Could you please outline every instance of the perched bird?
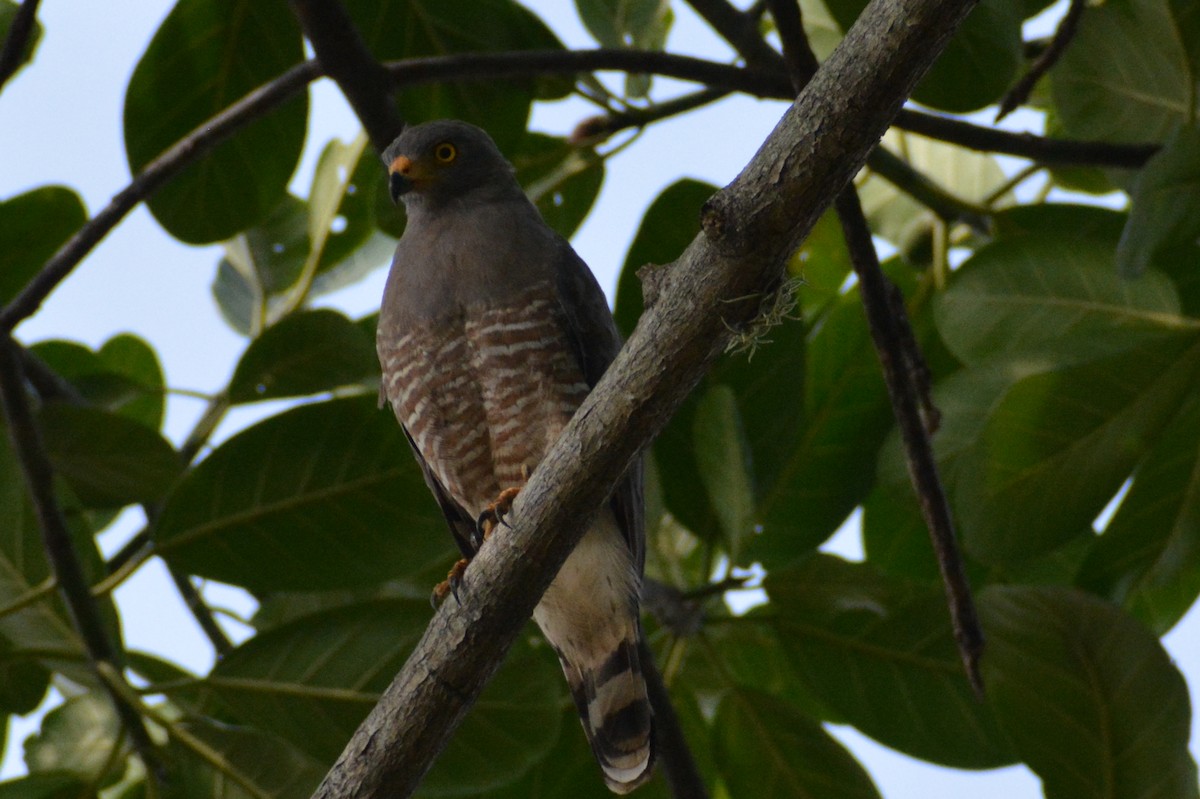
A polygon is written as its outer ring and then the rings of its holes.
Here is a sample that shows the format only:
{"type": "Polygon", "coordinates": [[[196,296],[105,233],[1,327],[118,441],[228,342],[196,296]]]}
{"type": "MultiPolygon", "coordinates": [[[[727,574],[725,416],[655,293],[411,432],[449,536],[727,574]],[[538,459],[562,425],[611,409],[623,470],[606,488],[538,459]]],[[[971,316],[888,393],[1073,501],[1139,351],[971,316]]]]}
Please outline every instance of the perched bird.
{"type": "MultiPolygon", "coordinates": [[[[459,589],[468,560],[483,542],[619,349],[619,337],[604,296],[590,271],[568,243],[545,223],[514,177],[514,170],[485,131],[460,121],[441,120],[407,128],[384,152],[392,198],[405,204],[408,225],[398,245],[381,306],[376,345],[383,370],[382,390],[399,420],[464,557],[435,591],[436,599],[459,589]]],[[[573,551],[534,611],[534,619],[559,657],[588,738],[611,791],[626,794],[650,778],[653,761],[652,716],[638,654],[638,597],[644,558],[641,465],[630,470],[573,551]]]]}

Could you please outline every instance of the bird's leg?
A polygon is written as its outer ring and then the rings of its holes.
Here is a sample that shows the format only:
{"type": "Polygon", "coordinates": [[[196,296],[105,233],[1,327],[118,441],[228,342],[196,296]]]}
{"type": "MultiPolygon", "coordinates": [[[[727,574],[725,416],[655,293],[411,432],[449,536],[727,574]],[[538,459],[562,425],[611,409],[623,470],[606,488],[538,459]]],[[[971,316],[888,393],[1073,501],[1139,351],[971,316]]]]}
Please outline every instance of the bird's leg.
{"type": "Polygon", "coordinates": [[[435,609],[442,603],[448,593],[453,595],[456,602],[460,602],[458,593],[463,581],[464,574],[470,562],[464,558],[457,561],[451,568],[446,579],[435,586],[430,598],[431,604],[435,609]]]}
{"type": "Polygon", "coordinates": [[[511,510],[513,502],[520,491],[520,487],[509,487],[501,491],[493,502],[488,505],[476,520],[476,531],[480,544],[490,536],[498,525],[502,524],[506,526],[505,517],[511,510]]]}

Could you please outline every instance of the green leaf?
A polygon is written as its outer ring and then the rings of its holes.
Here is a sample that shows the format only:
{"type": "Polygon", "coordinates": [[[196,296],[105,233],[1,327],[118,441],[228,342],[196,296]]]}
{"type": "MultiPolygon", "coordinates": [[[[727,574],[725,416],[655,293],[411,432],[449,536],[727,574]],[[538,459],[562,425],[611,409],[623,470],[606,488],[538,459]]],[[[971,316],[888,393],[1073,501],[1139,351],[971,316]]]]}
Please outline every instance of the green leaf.
{"type": "Polygon", "coordinates": [[[995,359],[1042,361],[1063,365],[1086,362],[1118,353],[1196,326],[1180,314],[1178,297],[1170,280],[1158,272],[1148,272],[1135,281],[1121,278],[1113,267],[1111,244],[1103,239],[1067,239],[1049,234],[1002,239],[982,248],[961,267],[952,285],[935,300],[935,319],[942,339],[959,360],[972,365],[995,359]]]}
{"type": "Polygon", "coordinates": [[[68,699],[60,706],[49,712],[43,720],[40,731],[25,741],[25,762],[31,773],[69,772],[88,782],[104,784],[120,776],[114,766],[123,766],[121,757],[115,755],[117,748],[126,745],[119,720],[109,697],[99,692],[90,692],[68,699]]]}
{"type": "Polygon", "coordinates": [[[886,579],[864,564],[851,564],[827,555],[815,555],[795,566],[769,573],[765,584],[773,611],[772,618],[797,675],[831,710],[866,734],[899,751],[937,763],[962,768],[988,768],[1010,763],[1015,759],[989,710],[973,697],[955,647],[941,588],[886,579]]]}
{"type": "Polygon", "coordinates": [[[1167,632],[1192,606],[1200,592],[1200,452],[1195,443],[1200,440],[1200,402],[1193,400],[1162,434],[1159,441],[1136,470],[1133,484],[1100,538],[1096,540],[1081,568],[1078,584],[1125,607],[1159,636],[1167,632]]]}
{"type": "Polygon", "coordinates": [[[1192,262],[1200,253],[1195,245],[1200,236],[1200,126],[1183,127],[1168,139],[1161,150],[1150,159],[1137,178],[1131,197],[1132,209],[1116,252],[1117,268],[1125,277],[1137,277],[1146,272],[1155,255],[1170,245],[1191,244],[1192,262]]]}
{"type": "MultiPolygon", "coordinates": [[[[469,52],[493,52],[538,49],[562,49],[561,43],[536,15],[510,0],[348,0],[345,5],[373,55],[383,61],[469,52]]],[[[544,99],[564,96],[570,89],[570,81],[505,79],[480,83],[454,82],[416,86],[397,92],[397,101],[409,120],[456,118],[484,127],[504,152],[512,152],[524,134],[530,106],[535,94],[544,99]]]]}
{"type": "MultiPolygon", "coordinates": [[[[348,145],[335,139],[328,143],[318,162],[308,200],[308,259],[317,258],[316,264],[306,264],[314,274],[309,296],[319,296],[351,284],[389,261],[396,240],[376,230],[376,210],[380,196],[387,196],[383,169],[365,134],[361,134],[348,145]]],[[[388,207],[389,217],[395,212],[388,207]]]]}
{"type": "MultiPolygon", "coordinates": [[[[13,0],[0,0],[0,42],[7,42],[13,20],[16,16],[19,4],[13,0]]],[[[31,61],[40,42],[43,31],[41,24],[35,16],[29,38],[18,62],[18,69],[31,61]]],[[[2,301],[7,303],[7,297],[2,301]]],[[[0,253],[6,250],[0,249],[0,253]]]]}
{"type": "MultiPolygon", "coordinates": [[[[1022,4],[1013,0],[983,0],[965,21],[914,91],[914,100],[946,111],[963,112],[979,109],[998,99],[1010,85],[1022,60],[1021,39],[1022,4]]],[[[843,31],[847,31],[867,4],[865,0],[830,0],[827,5],[843,31]]]]}
{"type": "Polygon", "coordinates": [[[65,773],[54,773],[52,774],[35,774],[0,783],[0,799],[87,799],[96,795],[93,789],[73,774],[65,773]]]}
{"type": "Polygon", "coordinates": [[[1193,78],[1200,79],[1200,8],[1194,0],[1168,0],[1168,7],[1174,28],[1179,32],[1179,40],[1185,51],[1193,78]]]}
{"type": "Polygon", "coordinates": [[[327,769],[326,764],[302,753],[278,737],[247,727],[234,727],[199,718],[180,723],[181,730],[220,756],[219,767],[201,756],[177,737],[172,737],[167,749],[171,768],[169,775],[172,799],[259,799],[266,796],[275,799],[307,799],[320,783],[327,769]]]}
{"type": "Polygon", "coordinates": [[[751,542],[751,554],[769,568],[786,565],[830,536],[868,491],[874,479],[874,463],[879,448],[894,420],[857,291],[839,300],[812,334],[808,343],[807,380],[792,400],[772,414],[789,413],[804,420],[799,440],[794,442],[777,479],[762,498],[759,509],[765,532],[751,542]]]}
{"type": "Polygon", "coordinates": [[[378,373],[379,367],[374,344],[355,323],[336,311],[323,309],[292,314],[271,327],[251,343],[239,361],[229,385],[230,400],[235,403],[319,393],[367,380],[378,373]]]}
{"type": "Polygon", "coordinates": [[[988,656],[982,662],[990,702],[1019,755],[1042,780],[1046,799],[1080,799],[1110,797],[1193,799],[1198,796],[1196,768],[1187,750],[1190,722],[1187,686],[1156,638],[1130,617],[1096,598],[1069,589],[993,586],[979,596],[980,618],[989,636],[988,656]]]}
{"type": "MultiPolygon", "coordinates": [[[[393,599],[362,603],[308,616],[262,633],[237,648],[216,665],[202,686],[209,705],[240,721],[273,733],[325,763],[334,760],[422,636],[431,611],[424,600],[393,599]]],[[[423,782],[422,796],[452,796],[484,791],[512,782],[545,756],[559,736],[563,679],[552,659],[518,643],[423,782]]]]}
{"type": "MultiPolygon", "coordinates": [[[[0,304],[8,304],[40,270],[43,265],[68,238],[87,221],[87,212],[82,201],[74,191],[62,186],[45,186],[0,202],[0,250],[4,259],[4,268],[0,270],[0,304]]],[[[0,28],[4,26],[3,13],[8,6],[6,0],[0,6],[0,28]]]]}
{"type": "Polygon", "coordinates": [[[414,572],[449,554],[450,539],[443,519],[426,486],[400,428],[391,414],[378,410],[374,398],[359,396],[302,406],[263,421],[226,441],[186,476],[169,496],[153,531],[159,554],[183,571],[239,585],[257,591],[359,587],[414,572]]]}
{"type": "Polygon", "coordinates": [[[664,189],[646,210],[626,257],[618,283],[614,315],[622,335],[628,337],[632,332],[643,310],[643,298],[637,270],[648,264],[668,264],[674,261],[691,242],[700,231],[700,211],[704,204],[717,190],[717,186],[690,179],[683,179],[664,189]]]}
{"type": "Polygon", "coordinates": [[[698,471],[721,528],[727,550],[735,563],[743,540],[753,533],[755,499],[751,480],[748,448],[734,391],[729,385],[719,384],[705,389],[697,401],[693,421],[693,443],[698,471]]]}
{"type": "Polygon", "coordinates": [[[38,342],[30,347],[30,351],[71,384],[89,403],[127,418],[155,431],[161,427],[165,404],[164,376],[157,355],[150,345],[138,337],[128,333],[115,335],[96,352],[77,342],[54,340],[38,342]]]}
{"type": "Polygon", "coordinates": [[[605,162],[593,149],[574,146],[567,140],[530,132],[522,139],[519,147],[510,154],[518,179],[549,225],[563,236],[568,238],[576,231],[591,209],[602,185],[605,173],[605,162]]]}
{"type": "MultiPolygon", "coordinates": [[[[180,0],[162,23],[134,71],[126,93],[124,115],[125,146],[132,171],[137,172],[183,136],[243,96],[304,59],[298,23],[285,4],[238,0],[180,0]]],[[[308,107],[306,91],[274,111],[240,129],[208,155],[187,168],[147,200],[151,212],[169,233],[184,242],[198,244],[220,241],[264,219],[285,198],[287,184],[298,161],[305,137],[308,107]]]]}
{"type": "Polygon", "coordinates": [[[1126,0],[1089,8],[1082,18],[1075,37],[1051,73],[1054,102],[1066,136],[1117,143],[1160,142],[1194,114],[1195,78],[1183,42],[1187,40],[1178,18],[1172,17],[1168,0],[1126,0]]]}
{"type": "Polygon", "coordinates": [[[834,307],[852,268],[841,225],[835,211],[831,209],[821,216],[800,248],[789,261],[789,274],[801,280],[802,284],[797,292],[804,319],[812,326],[816,327],[816,320],[834,307]]]}
{"type": "Polygon", "coordinates": [[[1056,547],[1089,525],[1105,506],[1190,393],[1195,391],[1200,349],[1193,334],[1146,345],[1106,359],[1033,375],[1016,382],[995,409],[975,446],[962,456],[952,500],[960,522],[964,544],[972,555],[989,564],[1020,562],[1056,547]]]}
{"type": "Polygon", "coordinates": [[[30,713],[40,704],[49,686],[50,673],[27,654],[16,653],[6,638],[0,637],[0,713],[23,715],[30,713]]]}
{"type": "Polygon", "coordinates": [[[303,201],[289,194],[283,200],[260,225],[246,229],[223,244],[224,256],[219,263],[212,290],[222,315],[234,330],[245,335],[256,333],[268,324],[278,306],[279,297],[299,279],[311,250],[308,234],[308,207],[303,201]]]}
{"type": "Polygon", "coordinates": [[[183,463],[178,454],[159,433],[123,416],[99,409],[54,402],[43,406],[38,415],[47,454],[56,472],[66,480],[81,503],[90,508],[118,507],[135,502],[154,502],[164,497],[182,471],[183,463]]]}
{"type": "MultiPolygon", "coordinates": [[[[584,25],[601,46],[607,48],[630,48],[643,51],[662,50],[673,19],[673,15],[668,0],[575,0],[576,8],[584,25]]],[[[626,94],[632,97],[644,97],[648,92],[651,81],[648,75],[629,75],[626,79],[626,94]]]]}
{"type": "MultiPolygon", "coordinates": [[[[883,141],[885,147],[946,192],[968,203],[981,204],[1006,183],[1007,179],[993,156],[965,149],[913,134],[893,130],[886,134],[883,141]]],[[[927,262],[930,256],[931,239],[936,218],[933,212],[877,174],[869,172],[859,188],[862,203],[873,233],[893,243],[910,262],[927,262]]]]}
{"type": "Polygon", "coordinates": [[[872,799],[880,796],[867,773],[853,756],[815,722],[773,696],[741,688],[729,693],[720,703],[714,725],[716,731],[715,756],[722,778],[733,796],[809,799],[872,799]]]}
{"type": "Polygon", "coordinates": [[[1012,0],[983,0],[967,18],[944,51],[915,89],[913,99],[931,107],[959,113],[977,110],[998,100],[1013,82],[1023,59],[1021,29],[1022,16],[1019,2],[1012,0]]]}

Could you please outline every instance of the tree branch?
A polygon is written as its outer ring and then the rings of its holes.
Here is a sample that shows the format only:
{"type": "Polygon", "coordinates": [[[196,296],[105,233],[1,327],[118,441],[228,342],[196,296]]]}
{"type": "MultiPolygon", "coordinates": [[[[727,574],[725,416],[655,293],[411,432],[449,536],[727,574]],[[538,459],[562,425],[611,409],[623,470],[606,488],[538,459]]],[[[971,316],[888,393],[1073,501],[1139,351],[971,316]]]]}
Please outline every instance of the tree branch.
{"type": "Polygon", "coordinates": [[[0,89],[13,76],[20,67],[32,35],[35,29],[36,13],[40,0],[24,0],[12,20],[0,54],[0,89]]]}
{"type": "MultiPolygon", "coordinates": [[[[0,394],[10,436],[38,521],[44,548],[75,629],[81,638],[94,668],[106,666],[119,674],[117,652],[109,637],[91,593],[55,494],[53,471],[43,447],[39,429],[29,406],[18,344],[5,333],[0,340],[0,394]]],[[[110,695],[119,718],[147,770],[156,782],[162,782],[161,764],[140,714],[115,690],[109,690],[110,695]]]]}
{"type": "Polygon", "coordinates": [[[688,4],[700,16],[735,49],[748,65],[777,70],[783,65],[781,56],[760,35],[758,14],[740,11],[726,0],[687,0],[688,4]]]}
{"type": "Polygon", "coordinates": [[[973,3],[954,0],[874,0],[737,179],[710,199],[702,213],[702,232],[667,271],[664,293],[646,309],[636,329],[607,373],[582,405],[515,502],[510,529],[486,542],[468,569],[461,603],[443,603],[403,668],[357,732],[314,795],[318,797],[401,797],[410,795],[495,670],[557,570],[634,457],[661,428],[721,352],[735,330],[749,324],[758,312],[760,296],[780,286],[785,262],[833,198],[847,184],[973,3]]]}
{"type": "Polygon", "coordinates": [[[392,82],[387,72],[368,50],[357,28],[338,0],[290,0],[290,4],[315,52],[325,74],[336,82],[366,130],[375,150],[380,153],[399,135],[405,124],[392,97],[392,82]]]}
{"type": "Polygon", "coordinates": [[[1068,8],[1048,46],[1040,53],[1024,75],[1002,98],[995,120],[998,122],[1027,100],[1030,93],[1038,81],[1057,61],[1065,51],[1077,30],[1083,13],[1087,5],[1086,0],[1071,0],[1068,8]]]}

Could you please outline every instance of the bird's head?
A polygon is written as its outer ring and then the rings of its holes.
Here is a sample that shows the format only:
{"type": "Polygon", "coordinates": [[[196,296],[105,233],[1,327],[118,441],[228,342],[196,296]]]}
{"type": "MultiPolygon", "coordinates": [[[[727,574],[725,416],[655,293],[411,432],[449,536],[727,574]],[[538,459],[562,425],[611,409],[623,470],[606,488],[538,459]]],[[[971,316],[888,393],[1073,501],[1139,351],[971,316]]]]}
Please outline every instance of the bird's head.
{"type": "Polygon", "coordinates": [[[480,192],[507,191],[517,187],[512,168],[487,133],[475,126],[457,120],[439,120],[406,128],[403,132],[384,152],[383,159],[389,174],[389,191],[394,202],[439,204],[480,192]]]}

